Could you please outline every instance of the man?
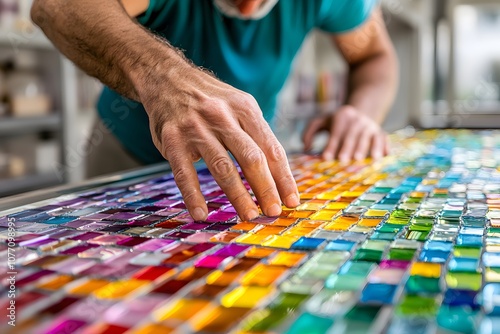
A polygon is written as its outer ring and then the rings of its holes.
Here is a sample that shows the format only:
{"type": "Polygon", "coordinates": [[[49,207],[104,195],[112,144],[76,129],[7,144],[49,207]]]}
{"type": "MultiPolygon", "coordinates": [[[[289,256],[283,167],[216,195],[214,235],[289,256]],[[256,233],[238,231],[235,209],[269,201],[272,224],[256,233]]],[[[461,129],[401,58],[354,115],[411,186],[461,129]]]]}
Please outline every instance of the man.
{"type": "Polygon", "coordinates": [[[257,207],[242,183],[228,152],[237,160],[264,213],[272,217],[281,213],[281,202],[292,208],[299,204],[297,188],[288,165],[285,153],[266,121],[272,119],[277,95],[288,75],[292,61],[307,33],[316,27],[329,33],[350,66],[349,93],[344,105],[331,118],[313,121],[304,133],[305,149],[309,148],[315,133],[325,128],[332,133],[322,156],[326,159],[338,158],[344,161],[370,156],[377,158],[385,154],[387,141],[380,125],[394,97],[397,78],[396,57],[374,0],[109,0],[36,0],[32,8],[32,18],[59,49],[87,73],[100,79],[106,86],[98,105],[99,114],[125,149],[143,163],[152,163],[164,158],[169,161],[177,184],[182,193],[187,207],[194,219],[203,220],[207,215],[207,207],[201,192],[193,162],[203,158],[212,174],[242,219],[252,219],[258,215],[257,207]]]}

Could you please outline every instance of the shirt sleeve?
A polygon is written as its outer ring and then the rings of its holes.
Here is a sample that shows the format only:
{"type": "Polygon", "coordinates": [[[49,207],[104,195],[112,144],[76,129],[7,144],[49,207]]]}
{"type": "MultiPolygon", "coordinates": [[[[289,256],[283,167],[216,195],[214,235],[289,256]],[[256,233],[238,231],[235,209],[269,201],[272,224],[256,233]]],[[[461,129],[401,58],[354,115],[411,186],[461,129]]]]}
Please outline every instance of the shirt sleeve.
{"type": "Polygon", "coordinates": [[[377,4],[378,0],[320,0],[321,2],[318,8],[316,24],[316,27],[324,31],[334,33],[341,33],[350,31],[364,23],[369,17],[377,4]]]}

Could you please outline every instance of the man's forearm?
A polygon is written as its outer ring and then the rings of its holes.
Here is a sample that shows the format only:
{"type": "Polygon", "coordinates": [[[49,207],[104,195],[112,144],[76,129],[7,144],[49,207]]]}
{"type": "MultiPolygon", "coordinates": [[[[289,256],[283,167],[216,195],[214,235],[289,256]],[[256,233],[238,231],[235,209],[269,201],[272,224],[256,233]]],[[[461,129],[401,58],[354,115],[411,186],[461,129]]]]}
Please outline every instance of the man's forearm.
{"type": "Polygon", "coordinates": [[[189,65],[178,51],[133,21],[127,14],[118,0],[111,1],[91,0],[37,0],[32,7],[32,19],[44,32],[60,51],[88,74],[97,78],[105,84],[119,93],[140,102],[140,89],[145,86],[154,86],[154,82],[150,85],[145,81],[155,80],[155,76],[150,75],[153,71],[166,68],[173,71],[189,65]]]}
{"type": "Polygon", "coordinates": [[[377,123],[381,124],[389,110],[394,100],[396,94],[398,81],[398,64],[397,59],[393,51],[388,51],[376,55],[362,62],[351,67],[349,75],[349,83],[348,94],[346,104],[350,105],[374,119],[377,123]]]}

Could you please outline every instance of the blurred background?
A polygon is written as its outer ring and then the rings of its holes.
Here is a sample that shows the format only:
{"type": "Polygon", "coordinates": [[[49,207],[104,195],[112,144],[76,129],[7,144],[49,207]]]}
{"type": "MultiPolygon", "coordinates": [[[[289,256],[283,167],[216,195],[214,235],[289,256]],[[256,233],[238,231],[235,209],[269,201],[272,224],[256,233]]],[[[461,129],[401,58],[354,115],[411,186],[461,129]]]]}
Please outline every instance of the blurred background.
{"type": "MultiPolygon", "coordinates": [[[[0,197],[60,184],[82,181],[85,174],[86,143],[96,115],[95,104],[102,88],[100,83],[77,69],[59,53],[28,18],[32,0],[0,0],[0,197]]],[[[383,127],[390,132],[410,125],[419,128],[483,128],[500,127],[500,0],[381,0],[385,21],[399,56],[401,75],[397,99],[383,127]]],[[[301,151],[301,132],[309,119],[333,112],[345,96],[346,66],[327,38],[320,31],[314,31],[305,42],[294,63],[294,69],[280,97],[279,111],[273,125],[278,137],[288,151],[301,151]]],[[[319,137],[315,147],[320,148],[325,139],[319,137]]]]}

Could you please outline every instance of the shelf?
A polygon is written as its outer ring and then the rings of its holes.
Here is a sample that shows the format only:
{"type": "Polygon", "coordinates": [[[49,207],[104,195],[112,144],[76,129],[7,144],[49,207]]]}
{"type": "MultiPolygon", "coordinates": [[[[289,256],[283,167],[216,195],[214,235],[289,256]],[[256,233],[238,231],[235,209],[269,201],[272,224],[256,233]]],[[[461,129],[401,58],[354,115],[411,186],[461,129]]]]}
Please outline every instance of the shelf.
{"type": "Polygon", "coordinates": [[[17,135],[23,133],[29,133],[41,131],[46,130],[51,131],[55,131],[60,129],[61,122],[61,118],[59,113],[55,113],[46,116],[34,117],[0,117],[0,136],[11,135],[17,135]]]}
{"type": "Polygon", "coordinates": [[[33,49],[52,50],[55,48],[52,44],[39,28],[35,28],[35,31],[27,33],[20,30],[10,29],[0,29],[0,47],[10,47],[15,50],[20,49],[33,49]]]}
{"type": "Polygon", "coordinates": [[[0,179],[0,197],[3,197],[12,195],[41,188],[57,185],[61,183],[56,174],[52,173],[48,174],[37,174],[29,175],[22,177],[18,177],[10,179],[0,179]]]}

